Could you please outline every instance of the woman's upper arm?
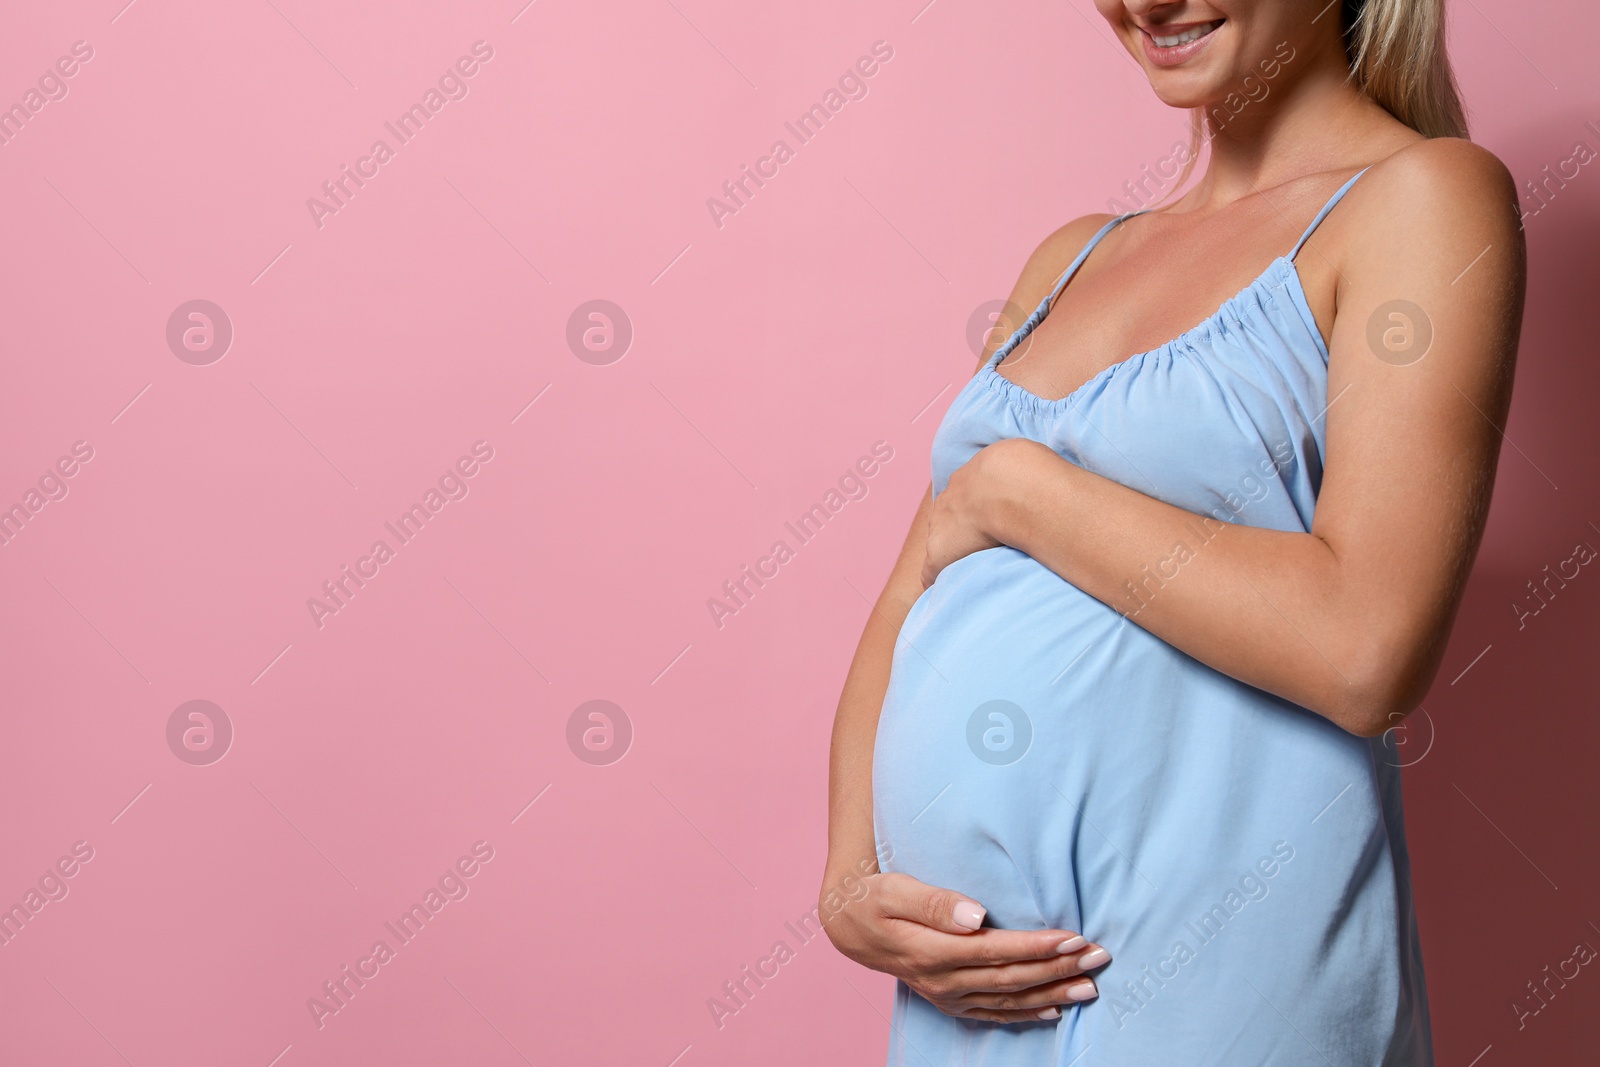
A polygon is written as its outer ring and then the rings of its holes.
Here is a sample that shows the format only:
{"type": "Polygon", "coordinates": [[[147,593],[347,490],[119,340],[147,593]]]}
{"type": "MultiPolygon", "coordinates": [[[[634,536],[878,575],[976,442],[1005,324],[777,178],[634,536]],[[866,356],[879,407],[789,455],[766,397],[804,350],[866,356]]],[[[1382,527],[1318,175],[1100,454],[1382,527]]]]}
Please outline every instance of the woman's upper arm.
{"type": "Polygon", "coordinates": [[[1385,705],[1406,710],[1421,701],[1436,671],[1483,528],[1510,397],[1525,285],[1524,250],[1514,182],[1499,159],[1468,141],[1439,138],[1410,146],[1372,168],[1366,201],[1378,205],[1352,236],[1341,258],[1330,350],[1325,467],[1312,529],[1338,558],[1341,590],[1359,604],[1347,649],[1385,705]]]}

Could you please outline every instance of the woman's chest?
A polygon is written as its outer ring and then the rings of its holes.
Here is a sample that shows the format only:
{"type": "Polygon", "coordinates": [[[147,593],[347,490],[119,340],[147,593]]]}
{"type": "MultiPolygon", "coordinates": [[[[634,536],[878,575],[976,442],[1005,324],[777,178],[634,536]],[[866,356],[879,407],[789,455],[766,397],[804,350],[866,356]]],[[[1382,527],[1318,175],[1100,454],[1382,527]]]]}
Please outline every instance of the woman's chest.
{"type": "Polygon", "coordinates": [[[993,361],[968,382],[952,404],[934,437],[932,456],[934,491],[942,491],[952,473],[990,443],[1019,436],[1041,442],[1069,462],[1153,497],[1195,513],[1277,529],[1308,529],[1321,479],[1323,444],[1320,419],[1327,395],[1324,364],[1250,350],[1258,342],[1270,349],[1273,335],[1236,319],[1207,324],[1171,343],[1105,369],[1061,399],[1046,399],[995,373],[993,361]]]}
{"type": "MultiPolygon", "coordinates": [[[[1122,226],[1101,243],[1088,269],[1073,270],[1042,307],[1041,321],[1005,353],[997,373],[1034,395],[1052,401],[1069,396],[1109,368],[1128,362],[1190,333],[1249,290],[1266,284],[1281,288],[1291,280],[1319,338],[1326,338],[1332,322],[1336,271],[1321,256],[1308,256],[1305,264],[1277,254],[1288,244],[1281,218],[1259,219],[1248,235],[1217,233],[1215,220],[1197,234],[1158,232],[1140,235],[1128,248],[1122,226]]],[[[1173,221],[1163,219],[1158,225],[1171,229],[1173,221]]]]}

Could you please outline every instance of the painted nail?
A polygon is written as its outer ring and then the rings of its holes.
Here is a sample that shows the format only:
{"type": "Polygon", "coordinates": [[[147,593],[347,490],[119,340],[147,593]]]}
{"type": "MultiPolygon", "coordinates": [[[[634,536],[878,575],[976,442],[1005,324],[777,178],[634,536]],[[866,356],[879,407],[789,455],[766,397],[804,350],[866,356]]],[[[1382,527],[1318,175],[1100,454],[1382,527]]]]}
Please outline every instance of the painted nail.
{"type": "Polygon", "coordinates": [[[957,925],[969,930],[976,930],[980,928],[986,913],[984,908],[971,901],[962,901],[956,905],[953,911],[953,920],[957,925]]]}
{"type": "Polygon", "coordinates": [[[1049,1020],[1059,1018],[1061,1014],[1060,1010],[1053,1006],[1040,1011],[1038,1014],[1039,1019],[1049,1020]]]}
{"type": "Polygon", "coordinates": [[[1083,954],[1078,960],[1081,969],[1088,969],[1100,966],[1110,961],[1111,955],[1102,947],[1098,946],[1083,954]]]}
{"type": "Polygon", "coordinates": [[[1059,944],[1056,950],[1058,954],[1066,954],[1079,951],[1085,947],[1088,943],[1086,939],[1080,935],[1074,937],[1059,944]]]}
{"type": "Polygon", "coordinates": [[[1097,997],[1097,989],[1093,983],[1074,984],[1067,992],[1068,998],[1076,1002],[1085,1001],[1097,997]]]}

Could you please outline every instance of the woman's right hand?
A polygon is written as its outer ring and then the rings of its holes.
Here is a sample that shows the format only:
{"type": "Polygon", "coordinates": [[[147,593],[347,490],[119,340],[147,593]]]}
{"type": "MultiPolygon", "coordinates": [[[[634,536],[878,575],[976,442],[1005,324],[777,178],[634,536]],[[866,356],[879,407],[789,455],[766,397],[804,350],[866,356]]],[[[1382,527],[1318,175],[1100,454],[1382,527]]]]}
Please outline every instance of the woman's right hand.
{"type": "Polygon", "coordinates": [[[1016,931],[981,926],[986,911],[976,902],[952,890],[930,886],[902,873],[877,873],[858,880],[868,891],[830,912],[826,893],[820,914],[827,917],[824,927],[840,953],[865,966],[895,976],[949,1016],[1005,1023],[1032,1022],[1060,1017],[1060,1007],[1098,996],[1094,981],[1083,973],[1104,965],[1111,957],[1106,950],[1070,930],[1016,931]]]}

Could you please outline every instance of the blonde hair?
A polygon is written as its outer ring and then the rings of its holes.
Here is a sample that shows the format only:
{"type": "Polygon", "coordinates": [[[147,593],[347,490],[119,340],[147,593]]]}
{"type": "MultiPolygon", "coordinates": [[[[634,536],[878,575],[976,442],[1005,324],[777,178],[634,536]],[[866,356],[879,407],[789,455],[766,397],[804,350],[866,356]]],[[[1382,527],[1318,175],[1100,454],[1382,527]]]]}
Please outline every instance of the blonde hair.
{"type": "Polygon", "coordinates": [[[1390,112],[1397,119],[1427,137],[1468,137],[1467,122],[1446,50],[1443,0],[1342,0],[1343,28],[1352,77],[1359,90],[1390,112]]]}
{"type": "MultiPolygon", "coordinates": [[[[1427,137],[1469,137],[1467,121],[1445,45],[1444,0],[1341,0],[1341,30],[1350,72],[1348,78],[1358,90],[1406,125],[1427,137]]],[[[1182,187],[1194,170],[1202,143],[1207,142],[1205,108],[1191,108],[1191,134],[1187,161],[1162,202],[1182,187]]]]}

